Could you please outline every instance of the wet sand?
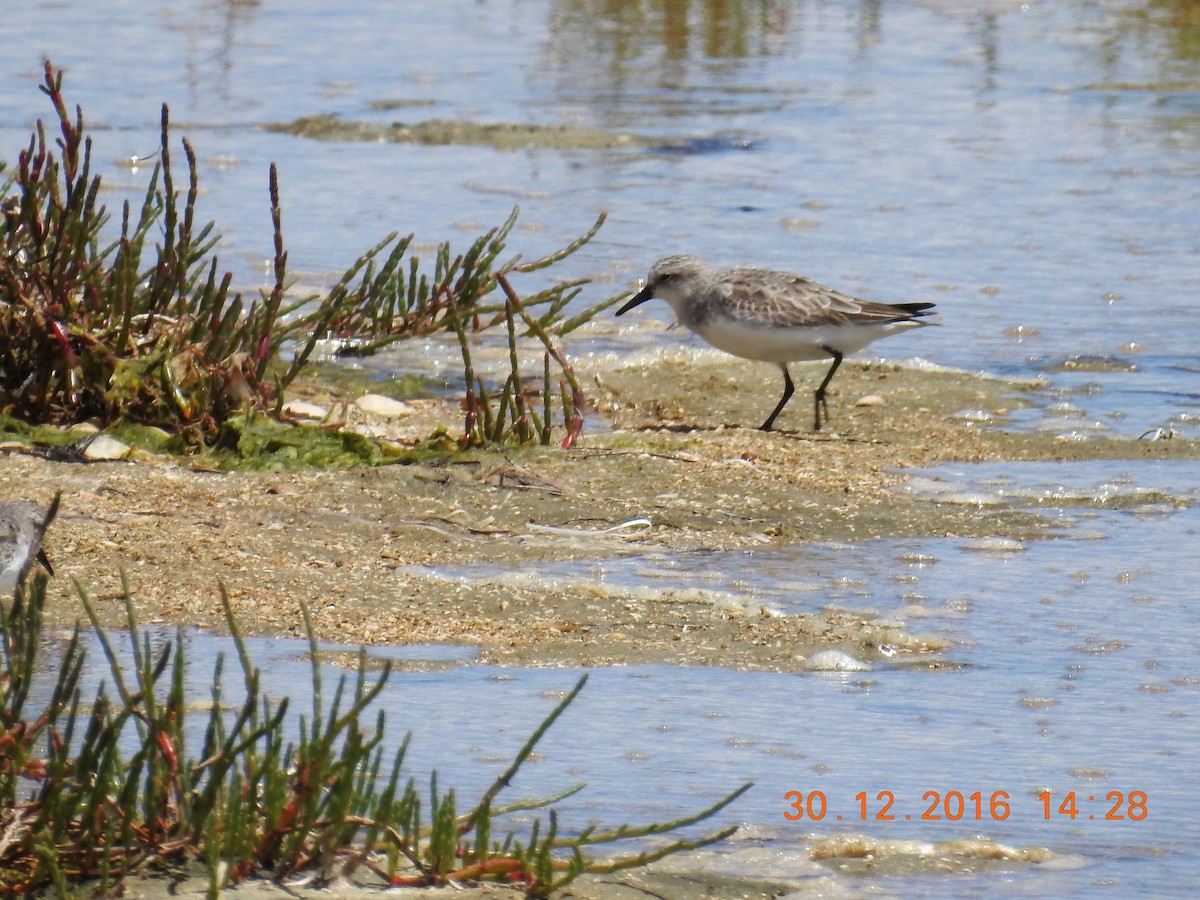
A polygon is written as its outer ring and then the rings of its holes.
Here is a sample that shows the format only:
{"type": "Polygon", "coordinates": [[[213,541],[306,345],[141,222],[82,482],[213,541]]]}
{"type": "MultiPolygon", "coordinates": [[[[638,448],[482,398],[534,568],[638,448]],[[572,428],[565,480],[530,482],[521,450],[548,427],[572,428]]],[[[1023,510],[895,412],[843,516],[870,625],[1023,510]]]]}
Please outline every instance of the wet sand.
{"type": "MultiPolygon", "coordinates": [[[[945,642],[878,619],[871,610],[829,609],[806,615],[774,616],[749,598],[718,597],[694,591],[620,591],[579,578],[564,582],[537,577],[542,564],[609,557],[787,545],[806,541],[950,535],[1035,538],[1053,526],[1021,512],[987,514],[898,492],[907,470],[950,461],[1119,458],[1196,458],[1200,447],[1189,441],[1095,440],[1083,442],[981,427],[955,415],[965,409],[989,411],[999,423],[1037,389],[964,374],[863,363],[844,365],[830,398],[833,431],[811,434],[811,388],[820,367],[796,367],[797,394],[775,433],[763,434],[752,428],[774,404],[779,387],[771,367],[666,356],[654,363],[611,367],[588,385],[593,409],[578,447],[474,451],[419,463],[329,472],[216,472],[187,459],[154,457],[83,465],[46,462],[9,445],[0,464],[0,494],[45,500],[62,488],[63,506],[46,542],[58,575],[51,583],[51,625],[65,626],[81,617],[74,581],[92,597],[107,625],[124,626],[121,579],[126,574],[140,623],[223,629],[218,586],[224,583],[245,633],[300,636],[300,603],[308,604],[321,639],[376,644],[455,642],[478,647],[481,662],[500,665],[583,666],[649,662],[795,671],[817,650],[837,648],[863,660],[877,659],[884,644],[896,650],[889,663],[938,668],[945,642]],[[483,562],[502,574],[487,579],[429,576],[483,562]]],[[[584,876],[562,896],[616,900],[627,897],[774,897],[793,890],[846,890],[835,872],[860,871],[863,857],[852,849],[817,862],[815,848],[795,848],[802,877],[731,877],[701,851],[617,876],[584,876]]],[[[441,422],[454,434],[460,413],[447,403],[427,401],[405,420],[379,426],[398,446],[428,434],[441,422]]],[[[962,851],[958,871],[1042,864],[1050,857],[1036,848],[962,851]]],[[[203,877],[180,884],[158,878],[130,881],[127,896],[157,899],[205,889],[203,877]]],[[[943,871],[949,849],[926,859],[899,848],[897,865],[908,874],[943,871]]],[[[320,894],[351,899],[380,892],[379,886],[338,882],[320,894]]],[[[286,889],[259,881],[237,889],[242,896],[267,900],[286,889]]],[[[466,892],[481,899],[520,896],[515,888],[486,885],[466,892]]],[[[324,387],[312,389],[312,399],[337,403],[324,387]]],[[[290,897],[311,892],[288,886],[290,897]]]]}
{"type": "MultiPolygon", "coordinates": [[[[777,370],[734,360],[698,362],[682,356],[604,370],[587,389],[593,408],[578,446],[466,452],[422,463],[328,472],[212,472],[187,459],[154,457],[84,465],[48,462],[8,448],[0,466],[0,494],[46,500],[61,487],[64,502],[46,545],[59,577],[52,581],[52,615],[63,626],[81,616],[73,581],[93,597],[106,624],[124,625],[120,580],[125,572],[141,623],[192,625],[224,631],[218,587],[225,584],[241,627],[249,634],[301,635],[300,603],[308,604],[321,639],[369,644],[462,643],[478,647],[482,663],[506,665],[581,666],[652,662],[798,671],[816,650],[836,648],[871,661],[884,643],[901,651],[894,662],[936,666],[944,643],[877,620],[872,610],[832,610],[793,616],[774,616],[750,598],[691,591],[624,591],[587,581],[584,560],[632,555],[772,547],[805,542],[933,535],[1036,537],[1052,526],[1040,518],[1017,512],[981,516],[972,508],[915,498],[894,490],[909,469],[950,461],[1113,458],[1195,458],[1196,442],[1121,439],[1077,441],[979,427],[955,415],[965,409],[989,410],[999,422],[1036,390],[976,376],[860,362],[843,366],[831,394],[832,431],[811,433],[811,393],[820,366],[796,366],[797,394],[772,434],[754,429],[778,397],[777,370]],[[540,565],[580,560],[580,577],[566,581],[538,576],[540,565]],[[503,574],[487,578],[450,577],[472,564],[490,564],[503,574]]],[[[448,403],[427,400],[413,416],[390,426],[395,441],[415,440],[445,423],[454,434],[461,415],[448,403]]]]}

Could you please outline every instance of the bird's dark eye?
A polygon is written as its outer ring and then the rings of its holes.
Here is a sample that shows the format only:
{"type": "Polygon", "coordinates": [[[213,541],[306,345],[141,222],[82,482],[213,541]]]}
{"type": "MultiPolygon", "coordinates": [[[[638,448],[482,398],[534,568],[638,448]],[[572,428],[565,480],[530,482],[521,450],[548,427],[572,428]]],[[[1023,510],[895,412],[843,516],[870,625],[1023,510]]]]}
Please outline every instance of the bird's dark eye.
{"type": "Polygon", "coordinates": [[[663,273],[658,279],[660,283],[673,279],[675,277],[675,273],[663,273]]]}

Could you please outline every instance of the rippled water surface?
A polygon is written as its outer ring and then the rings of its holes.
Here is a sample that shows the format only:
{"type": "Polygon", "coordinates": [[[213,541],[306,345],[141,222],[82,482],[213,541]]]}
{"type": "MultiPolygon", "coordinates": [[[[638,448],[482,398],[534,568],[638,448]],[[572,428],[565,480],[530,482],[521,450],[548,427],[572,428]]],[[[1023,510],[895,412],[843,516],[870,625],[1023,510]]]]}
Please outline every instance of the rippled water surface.
{"type": "MultiPolygon", "coordinates": [[[[878,344],[871,352],[1046,382],[1045,409],[1020,416],[1018,426],[1070,433],[1139,433],[1162,426],[1200,437],[1196,320],[1200,291],[1200,53],[1193,3],[1177,2],[769,2],[598,4],[545,0],[326,3],[238,0],[165,4],[31,0],[0,13],[0,156],[12,162],[46,105],[36,89],[43,55],[67,69],[67,99],[83,105],[111,206],[143,191],[149,171],[126,162],[155,150],[161,101],[201,159],[202,210],[223,229],[222,262],[249,289],[263,283],[271,250],[266,168],[279,162],[291,270],[322,286],[389,230],[461,244],[522,206],[511,248],[530,256],[563,245],[607,209],[611,216],[597,239],[555,273],[596,278],[581,303],[629,288],[655,257],[671,252],[790,268],[873,300],[935,299],[945,324],[878,344]],[[600,151],[320,142],[265,131],[261,126],[319,112],[376,123],[437,118],[599,127],[653,137],[653,146],[600,151]]],[[[905,895],[1185,895],[1200,879],[1196,638],[1200,621],[1193,562],[1199,557],[1195,464],[955,467],[914,479],[911,488],[991,514],[1010,506],[1037,509],[1060,525],[1055,539],[1004,544],[947,539],[805,546],[720,556],[599,560],[539,574],[649,587],[683,584],[748,597],[782,613],[833,603],[868,609],[952,640],[946,672],[887,666],[851,675],[780,675],[717,670],[632,667],[598,671],[515,789],[546,793],[585,779],[590,788],[564,805],[564,821],[669,818],[752,778],[758,785],[733,810],[754,831],[728,849],[725,866],[758,875],[746,847],[760,841],[785,874],[808,878],[812,866],[796,852],[804,835],[842,830],[927,839],[984,834],[1019,846],[1050,845],[1067,864],[968,878],[928,876],[870,886],[905,895]],[[922,821],[925,791],[1009,792],[1013,813],[1005,820],[922,821]],[[787,822],[784,793],[823,791],[830,813],[819,824],[787,822]],[[1105,821],[1110,792],[1147,794],[1145,820],[1105,821]],[[1039,792],[1079,797],[1080,817],[1043,816],[1039,792]],[[878,792],[894,793],[896,822],[873,821],[878,792]],[[871,799],[869,822],[858,816],[858,793],[871,799]]],[[[394,722],[414,729],[413,770],[436,765],[466,793],[485,784],[575,678],[574,673],[465,666],[399,674],[386,700],[394,722]]],[[[294,643],[257,644],[284,692],[306,679],[294,643]]],[[[198,668],[222,644],[192,635],[198,668]]],[[[636,320],[602,339],[609,349],[633,338],[636,320]]],[[[491,577],[467,568],[435,577],[491,577]]]]}
{"type": "Polygon", "coordinates": [[[96,139],[97,160],[115,195],[139,192],[148,174],[117,163],[156,148],[160,101],[169,102],[178,133],[189,135],[202,161],[203,208],[225,231],[222,259],[248,287],[263,281],[271,251],[266,179],[269,161],[280,163],[291,269],[322,285],[390,229],[459,243],[505,218],[515,202],[524,210],[512,247],[528,256],[556,247],[586,229],[601,208],[612,214],[600,238],[556,273],[600,279],[580,302],[599,300],[629,286],[658,254],[688,251],[715,261],[787,267],[876,300],[934,299],[947,324],[880,345],[876,352],[1008,375],[1047,378],[1058,414],[1021,424],[1083,435],[1113,429],[1131,434],[1166,425],[1195,436],[1200,418],[1194,336],[1200,277],[1200,39],[1188,2],[801,2],[594,4],[546,0],[449,0],[443,3],[187,2],[161,7],[111,0],[82,5],[35,0],[6,9],[0,27],[7,51],[0,65],[0,154],[12,160],[45,102],[35,88],[43,55],[67,69],[69,98],[82,103],[96,139]],[[319,113],[378,123],[436,118],[599,127],[653,137],[657,147],[612,151],[449,147],[312,141],[264,131],[262,125],[319,113]]]}
{"type": "MultiPolygon", "coordinates": [[[[847,889],[950,897],[967,895],[1092,896],[1102,886],[1117,896],[1186,896],[1200,878],[1200,829],[1191,810],[1200,782],[1200,672],[1194,651],[1200,616],[1191,561],[1200,554],[1199,464],[1101,464],[947,467],[917,479],[917,490],[939,491],[946,501],[1033,508],[1062,523],[1061,537],[1001,544],[957,539],[882,541],[665,560],[653,557],[597,562],[605,577],[646,586],[713,587],[795,611],[837,602],[949,639],[943,671],[913,670],[900,657],[856,673],[771,674],[698,667],[635,666],[593,670],[585,690],[539,746],[539,757],[522,770],[509,799],[550,794],[584,781],[588,788],[558,806],[564,827],[668,819],[712,801],[747,780],[756,786],[719,819],[748,827],[705,864],[738,874],[806,880],[826,874],[804,854],[810,837],[848,832],[931,842],[983,836],[1017,847],[1049,847],[1054,861],[968,876],[942,874],[843,881],[847,889]],[[827,808],[821,821],[788,821],[790,791],[822,794],[827,808]],[[956,790],[967,800],[961,818],[948,819],[945,798],[956,790]],[[993,798],[1007,803],[1008,813],[993,816],[993,798]],[[1077,815],[1059,809],[1072,791],[1077,815]]],[[[579,675],[566,670],[493,669],[470,664],[470,651],[441,648],[374,648],[375,658],[416,659],[424,671],[396,672],[381,699],[393,729],[413,729],[410,772],[434,769],[465,798],[484,790],[579,675]]],[[[265,673],[264,691],[305,708],[308,667],[300,641],[253,640],[250,654],[265,673]]],[[[216,653],[232,654],[227,639],[192,632],[188,637],[194,689],[203,698],[216,653]]],[[[326,666],[326,685],[345,669],[326,666]]],[[[463,570],[456,577],[486,577],[486,572],[463,570]]]]}

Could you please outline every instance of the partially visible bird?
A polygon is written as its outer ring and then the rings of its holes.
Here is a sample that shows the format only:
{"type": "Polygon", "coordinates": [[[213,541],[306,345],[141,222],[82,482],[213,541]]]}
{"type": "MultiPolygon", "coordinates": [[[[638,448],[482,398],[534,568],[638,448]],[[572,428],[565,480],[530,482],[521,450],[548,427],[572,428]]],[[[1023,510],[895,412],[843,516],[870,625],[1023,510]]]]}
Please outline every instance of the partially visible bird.
{"type": "Polygon", "coordinates": [[[0,501],[0,592],[9,593],[23,580],[35,562],[40,563],[53,576],[53,569],[43,547],[43,541],[46,530],[56,516],[61,500],[61,490],[55,494],[48,508],[44,510],[32,501],[24,500],[12,500],[0,501]]]}

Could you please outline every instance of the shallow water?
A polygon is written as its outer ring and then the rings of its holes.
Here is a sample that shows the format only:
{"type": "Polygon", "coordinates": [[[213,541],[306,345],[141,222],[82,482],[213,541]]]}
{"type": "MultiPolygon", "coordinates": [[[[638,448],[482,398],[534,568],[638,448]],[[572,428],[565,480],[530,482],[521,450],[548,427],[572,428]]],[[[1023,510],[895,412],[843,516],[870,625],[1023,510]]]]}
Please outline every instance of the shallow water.
{"type": "MultiPolygon", "coordinates": [[[[724,588],[793,611],[833,603],[867,609],[949,639],[952,666],[939,673],[880,663],[869,672],[777,674],[697,667],[633,666],[594,670],[583,693],[553,728],[512,787],[510,799],[553,793],[582,781],[589,787],[558,806],[564,828],[670,818],[713,801],[746,780],[757,785],[718,820],[748,827],[705,863],[734,873],[812,879],[818,871],[803,853],[808,836],[860,831],[880,839],[953,840],[979,835],[1018,847],[1050,847],[1054,862],[967,876],[938,874],[874,879],[881,890],[934,896],[993,895],[1090,896],[1103,885],[1122,895],[1183,896],[1200,878],[1200,828],[1190,810],[1200,782],[1200,677],[1195,650],[1200,613],[1189,561],[1200,554],[1199,464],[1092,463],[951,466],[916,478],[917,490],[936,491],[949,502],[1018,505],[1064,521],[1064,537],[1003,545],[948,538],[705,555],[702,566],[654,558],[606,561],[610,578],[629,577],[640,589],[706,587],[725,577],[724,588]],[[820,822],[786,820],[788,791],[822,792],[827,810],[820,822]],[[990,813],[993,796],[1011,808],[1002,820],[990,813]],[[1058,811],[1073,790],[1077,816],[1058,811]],[[952,790],[966,798],[966,812],[954,822],[958,807],[952,790]],[[1049,813],[1039,795],[1052,792],[1049,813]]],[[[484,789],[579,675],[567,670],[493,669],[470,664],[470,652],[448,648],[372,648],[371,656],[437,663],[431,669],[395,673],[381,700],[392,728],[414,731],[409,772],[434,769],[466,799],[484,789]]],[[[300,641],[251,640],[251,656],[267,675],[265,690],[304,709],[308,667],[300,641]]],[[[205,696],[215,654],[230,651],[228,640],[192,631],[187,642],[197,697],[205,696]]],[[[325,667],[327,685],[345,669],[325,667]]],[[[850,890],[867,886],[843,875],[850,890]]]]}
{"type": "MultiPolygon", "coordinates": [[[[877,300],[936,299],[947,324],[876,346],[872,352],[1051,382],[1046,401],[1071,404],[1054,416],[1021,416],[1018,425],[1070,433],[1136,433],[1167,424],[1192,437],[1200,431],[1193,329],[1200,278],[1200,90],[1199,38],[1175,3],[855,2],[847,0],[596,6],[559,0],[451,0],[409,13],[381,0],[347,7],[318,2],[189,2],[157,10],[123,0],[104,0],[70,12],[58,0],[37,0],[5,11],[0,30],[10,51],[0,63],[0,155],[13,160],[45,102],[36,89],[42,55],[67,68],[69,99],[83,104],[114,205],[149,176],[118,161],[155,150],[160,101],[169,102],[178,134],[189,135],[201,159],[203,208],[224,230],[222,260],[248,288],[264,282],[270,250],[267,163],[280,163],[291,270],[319,286],[390,229],[458,243],[503,220],[515,202],[524,212],[511,247],[531,257],[582,233],[602,208],[612,213],[599,239],[556,271],[561,277],[597,276],[582,303],[628,288],[658,254],[687,251],[718,261],[784,266],[877,300]],[[597,126],[656,137],[659,148],[609,151],[418,146],[314,141],[264,132],[260,126],[318,112],[378,123],[442,118],[597,126]],[[1091,361],[1063,370],[1078,355],[1091,361]]],[[[666,319],[666,306],[654,303],[645,313],[666,319]]]]}

